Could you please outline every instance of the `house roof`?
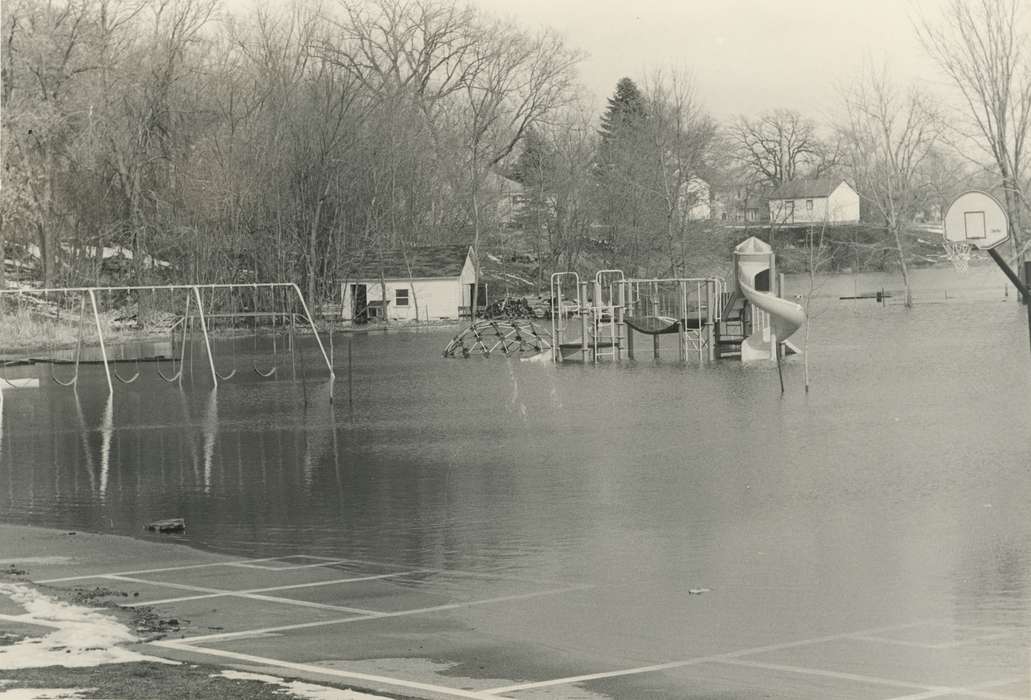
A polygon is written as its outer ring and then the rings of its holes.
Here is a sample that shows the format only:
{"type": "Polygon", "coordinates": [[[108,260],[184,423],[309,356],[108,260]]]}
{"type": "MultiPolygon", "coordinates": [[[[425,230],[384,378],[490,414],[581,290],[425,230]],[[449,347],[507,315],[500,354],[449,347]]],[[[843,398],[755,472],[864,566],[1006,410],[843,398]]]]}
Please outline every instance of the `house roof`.
{"type": "Polygon", "coordinates": [[[355,262],[350,275],[351,279],[366,280],[378,280],[382,273],[383,279],[397,279],[456,278],[460,276],[470,249],[469,245],[438,245],[413,247],[405,249],[389,249],[382,251],[371,251],[362,259],[355,262]]]}
{"type": "Polygon", "coordinates": [[[844,180],[840,178],[821,178],[819,179],[807,179],[795,180],[784,183],[770,193],[769,199],[794,199],[818,197],[828,197],[844,180]]]}

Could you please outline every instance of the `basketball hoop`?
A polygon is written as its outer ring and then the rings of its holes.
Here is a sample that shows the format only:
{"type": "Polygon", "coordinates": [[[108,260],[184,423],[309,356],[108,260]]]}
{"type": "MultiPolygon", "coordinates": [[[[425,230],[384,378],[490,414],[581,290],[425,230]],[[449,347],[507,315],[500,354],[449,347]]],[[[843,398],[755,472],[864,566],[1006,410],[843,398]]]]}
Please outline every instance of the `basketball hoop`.
{"type": "Polygon", "coordinates": [[[959,195],[949,206],[943,219],[943,243],[946,255],[957,271],[961,273],[967,273],[972,250],[976,249],[990,252],[1009,238],[1009,224],[1007,215],[1001,203],[990,194],[974,190],[959,195]]]}
{"type": "Polygon", "coordinates": [[[971,255],[971,245],[965,241],[944,240],[943,244],[947,257],[957,271],[961,273],[966,273],[969,269],[969,262],[971,255]]]}

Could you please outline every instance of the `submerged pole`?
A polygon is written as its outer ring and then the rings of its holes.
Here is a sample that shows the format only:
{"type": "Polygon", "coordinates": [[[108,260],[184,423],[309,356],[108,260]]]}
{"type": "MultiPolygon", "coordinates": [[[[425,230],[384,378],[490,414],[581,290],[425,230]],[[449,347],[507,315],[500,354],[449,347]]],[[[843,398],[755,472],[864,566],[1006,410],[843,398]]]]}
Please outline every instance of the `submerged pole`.
{"type": "Polygon", "coordinates": [[[193,290],[198,309],[198,315],[200,319],[202,328],[202,332],[209,361],[209,366],[213,382],[213,388],[217,388],[218,384],[217,371],[216,373],[204,312],[203,305],[199,289],[200,288],[194,285],[193,290]]]}
{"type": "MultiPolygon", "coordinates": [[[[581,346],[582,360],[586,363],[589,351],[587,311],[584,309],[587,301],[587,283],[584,282],[578,285],[578,293],[577,304],[581,320],[581,346]]],[[[593,308],[591,312],[593,316],[593,308]]]]}
{"type": "MultiPolygon", "coordinates": [[[[1029,342],[1031,344],[1031,292],[1025,284],[1003,259],[999,254],[995,248],[989,248],[988,253],[1007,277],[1011,281],[1021,294],[1023,302],[1027,307],[1029,342]]],[[[1026,261],[1024,270],[1026,278],[1031,271],[1031,262],[1026,261]]]]}
{"type": "Polygon", "coordinates": [[[109,395],[113,395],[113,387],[106,349],[104,342],[102,329],[99,317],[94,289],[90,288],[88,291],[94,316],[95,324],[98,334],[98,339],[102,355],[107,382],[109,390],[109,395]]]}
{"type": "Polygon", "coordinates": [[[677,292],[677,317],[680,322],[680,326],[677,333],[678,343],[678,360],[685,363],[687,359],[687,323],[688,311],[686,303],[686,282],[679,280],[677,292]]]}
{"type": "Polygon", "coordinates": [[[292,283],[291,285],[295,291],[300,302],[306,318],[311,329],[330,374],[330,378],[336,378],[331,361],[327,354],[320,337],[316,328],[307,304],[299,288],[296,283],[292,283]]]}

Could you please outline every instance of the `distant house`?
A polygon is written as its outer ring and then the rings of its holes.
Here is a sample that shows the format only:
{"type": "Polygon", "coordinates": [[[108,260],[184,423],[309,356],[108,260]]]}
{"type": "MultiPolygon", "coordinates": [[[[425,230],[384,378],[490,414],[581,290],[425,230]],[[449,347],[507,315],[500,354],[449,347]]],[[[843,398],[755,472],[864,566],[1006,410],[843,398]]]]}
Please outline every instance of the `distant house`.
{"type": "Polygon", "coordinates": [[[858,193],[842,178],[821,178],[789,181],[783,184],[769,194],[769,217],[772,222],[781,224],[802,223],[839,223],[858,222],[860,218],[860,202],[858,193]]]}
{"type": "Polygon", "coordinates": [[[769,220],[769,208],[766,198],[754,187],[742,184],[731,185],[714,188],[712,199],[712,216],[713,220],[736,224],[756,224],[765,222],[769,220]]]}
{"type": "Polygon", "coordinates": [[[521,183],[491,171],[487,175],[485,179],[485,185],[487,192],[495,197],[497,222],[501,227],[513,227],[517,222],[517,218],[524,208],[527,200],[524,187],[521,183]]]}
{"type": "MultiPolygon", "coordinates": [[[[469,315],[476,275],[476,262],[471,247],[463,245],[440,245],[386,250],[382,254],[373,253],[359,263],[341,287],[342,319],[363,324],[371,319],[409,320],[452,319],[469,315]]],[[[487,305],[486,285],[481,283],[478,292],[478,309],[487,305]]]]}
{"type": "Polygon", "coordinates": [[[684,185],[682,200],[680,206],[686,209],[685,214],[688,221],[700,221],[710,219],[712,215],[711,198],[711,189],[709,183],[700,177],[691,176],[684,185]]]}

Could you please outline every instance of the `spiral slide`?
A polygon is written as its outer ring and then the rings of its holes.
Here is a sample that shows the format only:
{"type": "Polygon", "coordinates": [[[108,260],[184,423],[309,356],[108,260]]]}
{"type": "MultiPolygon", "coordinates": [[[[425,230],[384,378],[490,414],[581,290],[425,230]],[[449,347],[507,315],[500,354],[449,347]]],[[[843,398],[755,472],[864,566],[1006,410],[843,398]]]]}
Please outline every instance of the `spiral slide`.
{"type": "Polygon", "coordinates": [[[779,297],[771,293],[757,290],[756,279],[765,272],[769,281],[773,257],[772,247],[757,238],[749,238],[735,249],[735,269],[738,292],[755,308],[768,316],[769,324],[753,323],[752,334],[742,342],[742,361],[776,359],[775,343],[783,344],[789,352],[797,352],[796,348],[786,340],[805,323],[806,317],[804,310],[799,304],[779,297]]]}

